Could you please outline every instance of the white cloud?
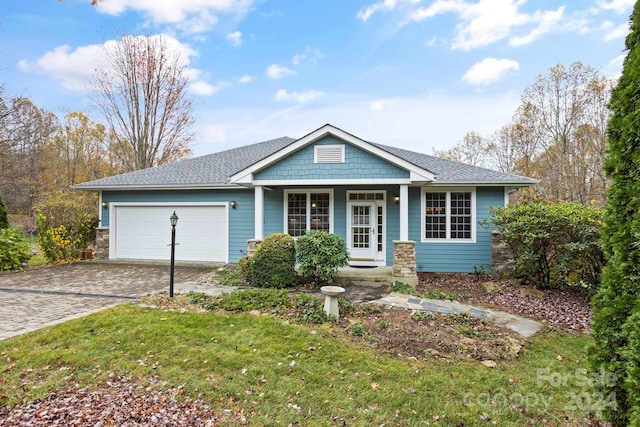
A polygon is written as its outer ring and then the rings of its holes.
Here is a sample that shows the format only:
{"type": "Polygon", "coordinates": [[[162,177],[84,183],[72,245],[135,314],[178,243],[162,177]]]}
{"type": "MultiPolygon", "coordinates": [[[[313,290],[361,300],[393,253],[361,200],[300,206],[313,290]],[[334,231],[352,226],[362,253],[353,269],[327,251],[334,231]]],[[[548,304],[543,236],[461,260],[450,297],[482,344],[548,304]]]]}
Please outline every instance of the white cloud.
{"type": "Polygon", "coordinates": [[[249,83],[255,80],[255,77],[250,75],[243,75],[238,81],[239,83],[244,84],[249,83]]]}
{"type": "Polygon", "coordinates": [[[239,47],[242,43],[242,33],[239,31],[235,31],[228,34],[227,34],[226,38],[231,44],[231,45],[235,47],[239,47]]]}
{"type": "MultiPolygon", "coordinates": [[[[110,40],[101,45],[97,44],[79,47],[74,50],[69,46],[65,45],[59,46],[41,56],[34,62],[23,60],[18,63],[20,70],[44,74],[59,82],[62,87],[71,91],[82,93],[90,91],[92,80],[97,70],[108,70],[110,66],[109,62],[105,57],[105,50],[113,49],[120,40],[110,40]]],[[[154,35],[162,38],[167,47],[169,54],[173,53],[178,54],[186,67],[190,63],[192,57],[196,56],[197,52],[188,45],[180,42],[171,36],[163,35],[154,35]]],[[[190,81],[190,88],[195,93],[203,95],[209,95],[215,92],[217,88],[206,83],[203,78],[201,70],[191,67],[187,67],[184,73],[190,81]]]]}
{"type": "Polygon", "coordinates": [[[309,102],[323,96],[323,92],[314,90],[310,90],[299,92],[289,92],[285,89],[281,89],[276,92],[275,100],[280,101],[294,101],[301,104],[309,102]]]}
{"type": "Polygon", "coordinates": [[[637,0],[612,0],[608,1],[604,0],[599,0],[597,3],[599,7],[605,10],[612,10],[620,14],[630,12],[634,5],[637,0]]]}
{"type": "Polygon", "coordinates": [[[542,36],[558,27],[558,24],[563,17],[564,7],[560,7],[557,11],[552,11],[536,12],[533,17],[533,21],[537,22],[537,26],[527,34],[523,36],[514,36],[509,41],[510,46],[519,46],[529,44],[542,36]]]}
{"type": "Polygon", "coordinates": [[[233,14],[242,16],[248,12],[252,6],[253,0],[190,0],[170,1],[148,0],[106,0],[98,3],[97,9],[101,12],[113,15],[120,15],[130,10],[140,13],[153,23],[175,25],[179,28],[190,33],[197,33],[207,31],[218,22],[218,14],[233,14]]]}
{"type": "Polygon", "coordinates": [[[374,14],[381,11],[387,11],[395,9],[397,6],[397,0],[384,0],[379,2],[375,3],[361,9],[357,14],[358,18],[365,22],[374,14]]]}
{"type": "Polygon", "coordinates": [[[393,101],[387,100],[377,100],[370,103],[369,108],[372,111],[379,112],[389,108],[393,103],[393,101]]]}
{"type": "Polygon", "coordinates": [[[556,10],[542,11],[537,11],[532,14],[520,12],[520,7],[526,2],[522,0],[480,0],[476,2],[470,2],[463,0],[436,0],[427,7],[421,7],[413,11],[409,17],[410,21],[422,21],[446,13],[453,13],[457,15],[460,22],[456,25],[452,48],[466,50],[483,47],[503,39],[512,37],[512,44],[517,45],[528,43],[554,29],[563,16],[564,7],[560,7],[556,10]],[[517,29],[528,31],[524,36],[512,36],[517,29]]]}
{"type": "Polygon", "coordinates": [[[610,21],[604,21],[601,28],[604,32],[604,41],[610,41],[626,37],[629,33],[630,29],[628,23],[623,23],[616,26],[615,24],[610,21]]]}
{"type": "Polygon", "coordinates": [[[296,74],[295,70],[291,70],[284,66],[281,66],[277,64],[273,64],[267,67],[266,73],[268,77],[274,80],[278,80],[286,76],[296,74]]]}
{"type": "Polygon", "coordinates": [[[109,66],[104,56],[104,45],[92,45],[80,47],[72,51],[69,45],[63,45],[57,47],[41,56],[33,64],[23,59],[19,63],[19,67],[24,71],[41,73],[49,76],[58,81],[62,87],[74,92],[87,92],[90,88],[90,83],[96,69],[103,69],[109,66]]]}
{"type": "Polygon", "coordinates": [[[199,81],[195,81],[189,84],[189,89],[193,94],[203,96],[210,96],[219,91],[222,86],[214,86],[204,81],[200,80],[199,81]]]}
{"type": "Polygon", "coordinates": [[[500,80],[510,71],[514,71],[519,69],[519,65],[517,61],[506,59],[486,58],[481,61],[474,64],[464,75],[461,79],[473,85],[486,85],[500,80]]]}
{"type": "Polygon", "coordinates": [[[297,66],[304,62],[309,62],[313,64],[316,64],[325,57],[320,50],[316,48],[306,47],[303,52],[295,55],[292,59],[292,65],[297,66]]]}

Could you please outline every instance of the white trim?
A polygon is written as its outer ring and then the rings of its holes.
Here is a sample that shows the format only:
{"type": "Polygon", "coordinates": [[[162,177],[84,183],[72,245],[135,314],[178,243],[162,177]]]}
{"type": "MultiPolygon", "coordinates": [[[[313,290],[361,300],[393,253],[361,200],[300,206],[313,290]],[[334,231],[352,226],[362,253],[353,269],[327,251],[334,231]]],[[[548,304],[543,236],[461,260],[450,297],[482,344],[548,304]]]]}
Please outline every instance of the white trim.
{"type": "Polygon", "coordinates": [[[345,241],[349,250],[351,247],[351,211],[350,207],[354,204],[369,204],[374,206],[375,210],[373,213],[375,220],[375,226],[377,229],[377,208],[382,206],[383,226],[382,234],[384,237],[382,243],[382,251],[377,251],[377,247],[373,252],[375,255],[375,261],[349,261],[349,265],[356,266],[386,266],[387,236],[387,190],[347,190],[345,194],[346,200],[346,232],[345,241]],[[349,200],[349,194],[358,194],[361,193],[383,193],[383,200],[349,200]]]}
{"type": "Polygon", "coordinates": [[[443,188],[423,187],[420,198],[421,208],[421,243],[440,243],[467,244],[476,243],[477,214],[476,199],[476,187],[451,187],[443,188]],[[450,207],[450,197],[452,192],[471,192],[471,239],[454,239],[450,237],[450,220],[451,216],[450,207]],[[425,208],[425,194],[429,192],[436,193],[446,193],[447,216],[446,219],[446,238],[442,239],[425,239],[426,228],[425,219],[426,215],[425,208]]]}
{"type": "Polygon", "coordinates": [[[158,190],[176,190],[201,189],[214,190],[237,189],[247,188],[246,186],[233,184],[219,184],[215,185],[207,184],[185,184],[157,185],[153,184],[147,185],[133,185],[131,186],[122,184],[124,185],[110,185],[102,186],[98,185],[94,186],[88,186],[76,185],[69,187],[73,189],[85,191],[109,191],[120,190],[135,191],[158,190]]]}
{"type": "MultiPolygon", "coordinates": [[[[282,149],[231,176],[229,182],[239,184],[250,184],[254,183],[253,178],[254,173],[272,164],[307,145],[312,143],[328,135],[331,135],[388,161],[395,165],[410,171],[410,176],[412,181],[430,182],[436,179],[435,174],[419,167],[373,145],[340,129],[328,124],[295,141],[282,149]]],[[[268,184],[262,183],[262,185],[283,185],[281,184],[268,184]]],[[[324,185],[329,184],[325,180],[324,185]]]]}
{"type": "MultiPolygon", "coordinates": [[[[334,234],[334,210],[335,206],[334,199],[334,189],[330,188],[314,188],[310,189],[306,188],[288,188],[283,191],[283,233],[288,234],[288,195],[291,193],[307,193],[307,204],[309,203],[310,193],[329,193],[329,232],[334,234]]],[[[310,209],[307,209],[306,217],[307,215],[307,230],[310,230],[310,209]]]]}
{"type": "MultiPolygon", "coordinates": [[[[229,227],[229,202],[109,202],[109,259],[116,259],[116,248],[117,244],[116,240],[116,207],[161,207],[165,206],[177,210],[180,206],[191,207],[225,207],[225,228],[227,237],[227,241],[224,250],[224,258],[223,262],[229,263],[229,240],[230,236],[229,227]]],[[[167,216],[167,224],[163,224],[170,230],[170,224],[167,216]]],[[[161,227],[164,225],[160,224],[157,226],[161,227]]]]}
{"type": "Polygon", "coordinates": [[[408,185],[400,185],[399,199],[399,232],[401,241],[408,241],[409,230],[408,205],[408,185]]]}
{"type": "Polygon", "coordinates": [[[266,186],[280,186],[303,185],[311,186],[316,185],[320,185],[324,186],[331,185],[401,185],[403,184],[408,185],[412,183],[411,179],[403,178],[399,178],[397,179],[325,179],[303,180],[294,179],[284,180],[256,180],[251,184],[266,186]]]}
{"type": "Polygon", "coordinates": [[[314,145],[314,164],[336,164],[345,163],[345,152],[346,152],[344,144],[335,144],[331,145],[314,145]]]}
{"type": "Polygon", "coordinates": [[[254,214],[254,238],[257,240],[262,240],[264,235],[264,194],[262,186],[256,186],[254,192],[255,193],[254,202],[255,207],[254,214]]]}

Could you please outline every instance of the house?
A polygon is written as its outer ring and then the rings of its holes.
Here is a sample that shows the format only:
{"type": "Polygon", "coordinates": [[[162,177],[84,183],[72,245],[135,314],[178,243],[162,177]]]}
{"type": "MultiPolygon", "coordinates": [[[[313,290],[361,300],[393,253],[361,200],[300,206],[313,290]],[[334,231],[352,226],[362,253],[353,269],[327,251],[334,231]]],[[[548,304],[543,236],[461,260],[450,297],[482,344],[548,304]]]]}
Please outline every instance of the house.
{"type": "Polygon", "coordinates": [[[266,235],[282,232],[298,237],[308,230],[322,230],[343,235],[350,253],[350,264],[354,266],[392,266],[395,275],[414,279],[417,271],[446,272],[472,272],[477,268],[487,269],[492,263],[492,232],[481,225],[481,221],[489,216],[489,207],[506,205],[510,191],[537,183],[534,179],[473,166],[367,141],[328,124],[298,139],[284,137],[170,164],[78,184],[75,189],[100,192],[100,221],[97,233],[96,258],[168,260],[170,253],[170,215],[175,211],[179,218],[176,228],[176,260],[234,263],[252,251],[266,235]]]}

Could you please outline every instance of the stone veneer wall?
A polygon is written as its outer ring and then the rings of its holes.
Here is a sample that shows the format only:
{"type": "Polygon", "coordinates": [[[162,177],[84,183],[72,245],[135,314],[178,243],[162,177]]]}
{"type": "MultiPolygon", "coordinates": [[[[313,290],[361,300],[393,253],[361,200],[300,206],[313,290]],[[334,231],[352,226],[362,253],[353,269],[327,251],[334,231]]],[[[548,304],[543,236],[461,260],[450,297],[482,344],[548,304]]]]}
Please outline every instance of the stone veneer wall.
{"type": "Polygon", "coordinates": [[[96,229],[95,256],[96,259],[109,259],[109,229],[96,229]]]}
{"type": "Polygon", "coordinates": [[[415,241],[393,241],[394,248],[393,255],[392,275],[403,282],[414,286],[418,284],[418,279],[416,269],[416,260],[415,241]]]}
{"type": "Polygon", "coordinates": [[[262,241],[261,239],[249,239],[247,242],[247,256],[252,256],[255,252],[258,246],[262,241]]]}
{"type": "Polygon", "coordinates": [[[492,268],[493,272],[513,272],[513,268],[512,255],[511,251],[504,241],[499,233],[494,232],[492,235],[492,268]]]}

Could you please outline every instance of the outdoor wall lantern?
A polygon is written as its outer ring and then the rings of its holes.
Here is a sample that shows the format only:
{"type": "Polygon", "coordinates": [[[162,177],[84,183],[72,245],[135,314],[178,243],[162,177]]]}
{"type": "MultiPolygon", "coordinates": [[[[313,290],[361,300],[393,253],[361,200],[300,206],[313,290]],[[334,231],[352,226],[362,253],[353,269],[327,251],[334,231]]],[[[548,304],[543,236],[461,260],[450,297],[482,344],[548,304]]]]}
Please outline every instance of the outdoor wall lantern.
{"type": "Polygon", "coordinates": [[[108,203],[104,201],[101,204],[101,205],[103,209],[107,209],[108,205],[108,203]]]}
{"type": "Polygon", "coordinates": [[[396,204],[399,203],[400,199],[400,197],[398,196],[394,196],[394,198],[393,199],[396,204]]]}
{"type": "Polygon", "coordinates": [[[171,250],[170,273],[170,285],[169,294],[170,298],[173,298],[174,290],[174,278],[175,256],[175,228],[179,219],[175,211],[170,217],[170,222],[172,227],[171,238],[171,250]]]}
{"type": "Polygon", "coordinates": [[[230,202],[230,206],[234,209],[236,208],[236,201],[234,200],[230,202]]]}

